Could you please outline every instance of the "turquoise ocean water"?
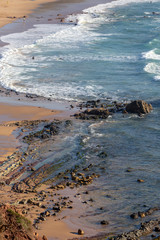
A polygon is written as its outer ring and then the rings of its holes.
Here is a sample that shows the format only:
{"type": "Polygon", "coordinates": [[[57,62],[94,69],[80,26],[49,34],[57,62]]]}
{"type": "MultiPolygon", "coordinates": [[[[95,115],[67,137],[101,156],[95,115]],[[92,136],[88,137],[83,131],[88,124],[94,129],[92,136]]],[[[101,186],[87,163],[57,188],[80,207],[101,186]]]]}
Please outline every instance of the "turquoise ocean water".
{"type": "MultiPolygon", "coordinates": [[[[23,33],[13,34],[2,37],[2,40],[11,44],[2,49],[0,63],[0,82],[5,87],[27,93],[33,93],[61,101],[67,100],[78,101],[109,98],[120,101],[142,99],[151,103],[154,109],[151,114],[141,118],[134,115],[124,117],[119,114],[99,123],[88,123],[75,122],[72,131],[64,139],[61,146],[68,146],[67,150],[61,151],[61,158],[70,155],[70,160],[64,161],[64,165],[80,163],[92,163],[107,168],[101,172],[101,176],[94,185],[89,187],[92,196],[95,201],[93,213],[96,214],[96,218],[86,217],[84,221],[98,227],[98,220],[107,219],[110,223],[108,230],[115,231],[121,231],[138,224],[138,220],[134,222],[128,217],[130,213],[150,207],[159,206],[160,172],[160,55],[160,0],[140,0],[134,1],[130,0],[119,0],[85,9],[82,14],[68,16],[65,24],[49,24],[37,25],[33,28],[23,33]],[[97,158],[97,151],[105,150],[109,156],[105,159],[97,158]],[[75,156],[77,151],[81,151],[84,157],[79,160],[75,156]],[[145,179],[143,184],[136,183],[138,178],[145,179]],[[131,173],[125,172],[128,168],[132,169],[131,173]],[[99,207],[103,207],[104,211],[98,211],[99,207]],[[83,147],[79,143],[83,140],[83,147]]],[[[58,161],[56,157],[48,161],[58,161]]]]}

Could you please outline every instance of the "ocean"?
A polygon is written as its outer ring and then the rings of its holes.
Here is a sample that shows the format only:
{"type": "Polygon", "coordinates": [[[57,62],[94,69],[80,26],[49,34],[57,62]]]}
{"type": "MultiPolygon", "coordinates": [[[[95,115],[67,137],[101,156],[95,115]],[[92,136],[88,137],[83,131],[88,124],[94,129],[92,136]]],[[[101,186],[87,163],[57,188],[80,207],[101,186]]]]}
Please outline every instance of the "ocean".
{"type": "Polygon", "coordinates": [[[88,210],[89,214],[80,221],[94,228],[100,228],[99,221],[104,218],[110,223],[107,227],[108,231],[119,232],[138,226],[140,219],[134,221],[128,216],[133,212],[137,212],[152,207],[159,206],[160,170],[160,126],[159,122],[160,114],[160,0],[119,0],[99,5],[86,9],[80,14],[68,16],[64,24],[40,24],[22,33],[17,33],[4,36],[0,39],[10,44],[1,49],[0,68],[0,84],[6,88],[26,93],[32,93],[59,101],[69,101],[78,102],[99,99],[109,99],[113,101],[129,101],[137,99],[143,99],[153,105],[153,111],[146,116],[140,117],[136,115],[125,115],[117,114],[105,120],[97,122],[87,122],[75,121],[71,131],[61,142],[61,146],[57,147],[57,155],[48,161],[56,161],[61,158],[67,156],[63,163],[63,168],[77,164],[85,165],[92,163],[95,167],[95,171],[101,175],[94,184],[88,187],[91,196],[94,200],[94,207],[88,210]],[[106,151],[108,155],[105,159],[98,158],[98,151],[106,151]],[[145,183],[139,184],[136,179],[143,179],[145,183]],[[76,152],[82,153],[81,159],[77,157],[76,152]],[[103,206],[103,211],[98,210],[103,206]],[[128,168],[132,172],[127,172],[128,168]]]}

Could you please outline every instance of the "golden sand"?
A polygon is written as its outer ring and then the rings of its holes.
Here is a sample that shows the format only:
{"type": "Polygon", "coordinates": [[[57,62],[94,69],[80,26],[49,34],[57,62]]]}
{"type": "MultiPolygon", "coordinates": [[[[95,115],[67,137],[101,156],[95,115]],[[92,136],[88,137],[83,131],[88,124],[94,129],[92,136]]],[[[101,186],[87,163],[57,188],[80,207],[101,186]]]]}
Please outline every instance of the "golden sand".
{"type": "Polygon", "coordinates": [[[12,22],[18,18],[22,18],[25,21],[24,15],[25,17],[41,4],[48,2],[53,2],[57,0],[46,0],[48,1],[42,0],[33,0],[35,1],[29,0],[0,0],[0,27],[12,22]]]}

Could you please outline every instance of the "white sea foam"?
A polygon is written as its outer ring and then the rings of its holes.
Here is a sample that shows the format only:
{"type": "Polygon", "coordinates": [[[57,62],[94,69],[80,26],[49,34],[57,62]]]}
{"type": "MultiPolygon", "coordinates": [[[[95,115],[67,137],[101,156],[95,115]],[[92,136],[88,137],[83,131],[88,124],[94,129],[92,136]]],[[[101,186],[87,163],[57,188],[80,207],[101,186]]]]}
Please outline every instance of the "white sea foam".
{"type": "MultiPolygon", "coordinates": [[[[83,14],[79,14],[75,15],[73,14],[68,16],[66,20],[67,22],[71,22],[75,23],[79,25],[87,26],[90,24],[91,29],[97,25],[108,22],[109,23],[113,21],[116,21],[116,17],[110,17],[113,15],[114,16],[114,12],[112,13],[111,10],[117,7],[130,4],[133,3],[142,3],[146,2],[150,3],[159,2],[160,0],[155,0],[151,1],[147,0],[115,0],[117,1],[112,1],[108,3],[102,4],[92,7],[83,10],[83,14]],[[108,17],[107,15],[108,12],[108,17]]],[[[145,14],[149,14],[148,12],[145,14]]]]}
{"type": "Polygon", "coordinates": [[[56,50],[69,49],[67,50],[79,48],[79,44],[90,44],[94,41],[98,41],[99,37],[107,39],[107,34],[101,34],[90,31],[82,26],[76,26],[70,25],[66,26],[48,25],[38,25],[31,29],[18,35],[18,43],[16,44],[17,34],[11,34],[2,38],[3,41],[12,43],[5,48],[8,50],[3,52],[3,57],[0,61],[1,72],[0,75],[0,81],[3,86],[12,89],[23,92],[27,92],[37,94],[48,97],[71,100],[75,99],[75,95],[77,96],[86,95],[95,97],[98,92],[98,87],[89,85],[84,87],[74,86],[74,93],[73,88],[70,84],[64,83],[63,89],[61,83],[56,83],[56,85],[49,86],[44,82],[48,82],[41,75],[39,78],[39,83],[32,81],[33,76],[37,71],[39,64],[44,69],[48,67],[48,63],[51,63],[55,61],[68,62],[97,61],[122,61],[135,61],[135,56],[107,56],[100,54],[95,55],[94,53],[81,55],[81,53],[71,55],[69,50],[68,55],[54,55],[50,56],[41,54],[42,50],[46,51],[50,47],[56,50]],[[33,60],[31,56],[32,51],[34,55],[38,53],[38,57],[33,60]],[[43,31],[45,33],[42,38],[43,31]]]}
{"type": "Polygon", "coordinates": [[[87,136],[81,141],[85,144],[89,141],[91,137],[87,136]]]}
{"type": "Polygon", "coordinates": [[[160,54],[158,54],[155,52],[159,49],[154,49],[152,50],[142,54],[143,57],[147,59],[158,60],[160,60],[160,54]]]}
{"type": "Polygon", "coordinates": [[[160,64],[159,62],[160,58],[160,54],[155,53],[159,50],[156,48],[154,49],[142,54],[142,55],[145,59],[154,61],[155,62],[150,62],[145,66],[144,70],[147,72],[155,75],[154,78],[157,82],[158,81],[160,80],[160,64]]]}
{"type": "Polygon", "coordinates": [[[160,80],[160,64],[159,63],[155,63],[151,62],[153,63],[149,63],[145,66],[144,70],[147,72],[155,75],[154,79],[156,80],[160,80]]]}
{"type": "Polygon", "coordinates": [[[4,36],[1,37],[1,40],[5,42],[9,43],[9,46],[6,46],[5,49],[10,48],[19,48],[23,47],[32,48],[38,39],[43,39],[49,35],[61,30],[65,28],[65,26],[64,25],[60,25],[54,24],[55,25],[47,24],[38,24],[40,25],[36,25],[32,28],[27,30],[27,31],[19,33],[15,33],[4,36]]]}
{"type": "Polygon", "coordinates": [[[113,8],[121,6],[126,5],[133,3],[145,3],[143,2],[150,3],[159,2],[160,0],[150,0],[152,1],[148,0],[115,0],[117,1],[113,1],[105,4],[100,4],[96,6],[86,9],[82,12],[87,13],[103,13],[109,11],[110,7],[111,9],[113,8]]]}

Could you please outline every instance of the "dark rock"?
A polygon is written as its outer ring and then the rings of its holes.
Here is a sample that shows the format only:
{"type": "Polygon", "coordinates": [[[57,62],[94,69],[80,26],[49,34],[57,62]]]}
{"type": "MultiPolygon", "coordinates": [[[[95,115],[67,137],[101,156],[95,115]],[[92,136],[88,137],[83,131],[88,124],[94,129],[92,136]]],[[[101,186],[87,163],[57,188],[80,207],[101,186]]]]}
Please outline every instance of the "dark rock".
{"type": "Polygon", "coordinates": [[[28,199],[27,202],[29,204],[33,204],[33,203],[32,199],[28,199]]]}
{"type": "Polygon", "coordinates": [[[46,221],[46,218],[41,216],[40,217],[39,219],[42,221],[46,221]]]}
{"type": "Polygon", "coordinates": [[[42,205],[41,208],[46,208],[46,206],[44,205],[42,205]]]}
{"type": "Polygon", "coordinates": [[[160,236],[157,237],[152,240],[160,240],[160,236]]]}
{"type": "Polygon", "coordinates": [[[154,238],[157,236],[154,234],[152,234],[151,237],[154,238]]]}
{"type": "Polygon", "coordinates": [[[156,227],[155,228],[155,232],[160,232],[160,227],[158,226],[156,227]]]}
{"type": "Polygon", "coordinates": [[[102,116],[103,115],[108,117],[109,116],[109,112],[108,109],[100,108],[98,109],[88,109],[83,112],[86,114],[91,115],[95,115],[102,116]]]}
{"type": "Polygon", "coordinates": [[[102,108],[91,108],[93,109],[88,109],[81,113],[75,114],[74,116],[79,119],[86,120],[93,120],[104,119],[108,118],[109,114],[110,116],[110,111],[109,113],[108,109],[102,108]]]}
{"type": "Polygon", "coordinates": [[[152,109],[152,105],[145,102],[146,101],[141,100],[138,100],[134,101],[129,104],[127,104],[126,109],[126,111],[130,113],[145,114],[150,113],[152,109]]]}
{"type": "Polygon", "coordinates": [[[70,120],[66,120],[65,123],[66,128],[67,127],[72,125],[72,121],[70,120]]]}
{"type": "Polygon", "coordinates": [[[48,240],[48,238],[44,235],[43,234],[42,240],[48,240]]]}
{"type": "Polygon", "coordinates": [[[48,217],[50,216],[50,211],[46,210],[48,211],[45,211],[45,216],[48,217]]]}
{"type": "Polygon", "coordinates": [[[93,202],[95,201],[91,198],[87,201],[93,202]]]}
{"type": "Polygon", "coordinates": [[[127,172],[132,172],[132,168],[131,170],[130,168],[125,171],[127,172]]]}
{"type": "Polygon", "coordinates": [[[104,220],[103,220],[99,223],[102,225],[108,225],[110,223],[108,221],[104,220]]]}
{"type": "Polygon", "coordinates": [[[27,200],[25,199],[21,199],[23,200],[19,201],[19,204],[26,204],[27,200]]]}
{"type": "Polygon", "coordinates": [[[82,229],[78,229],[78,235],[84,235],[84,231],[82,229]]]}
{"type": "Polygon", "coordinates": [[[54,205],[53,210],[59,212],[61,209],[61,207],[59,206],[55,206],[54,205]]]}
{"type": "Polygon", "coordinates": [[[28,213],[27,210],[23,209],[22,212],[22,214],[27,214],[28,213]]]}
{"type": "Polygon", "coordinates": [[[98,155],[100,158],[104,158],[107,157],[107,153],[103,151],[98,154],[98,155]]]}
{"type": "Polygon", "coordinates": [[[87,191],[85,192],[83,193],[85,194],[89,194],[89,192],[87,191]]]}
{"type": "Polygon", "coordinates": [[[144,218],[146,216],[145,212],[138,212],[139,217],[144,218]]]}
{"type": "Polygon", "coordinates": [[[145,211],[146,215],[150,215],[154,213],[152,212],[158,211],[160,209],[157,207],[153,207],[155,208],[149,208],[146,212],[145,211]]]}
{"type": "Polygon", "coordinates": [[[134,213],[129,216],[133,219],[137,219],[138,217],[138,213],[134,213]]]}
{"type": "Polygon", "coordinates": [[[142,183],[145,181],[142,179],[138,179],[137,182],[142,183]]]}

